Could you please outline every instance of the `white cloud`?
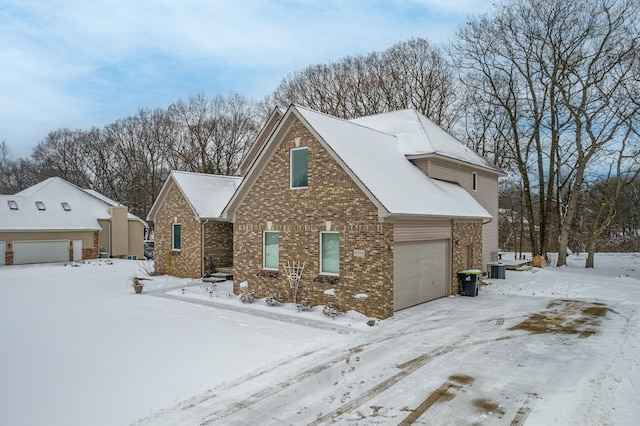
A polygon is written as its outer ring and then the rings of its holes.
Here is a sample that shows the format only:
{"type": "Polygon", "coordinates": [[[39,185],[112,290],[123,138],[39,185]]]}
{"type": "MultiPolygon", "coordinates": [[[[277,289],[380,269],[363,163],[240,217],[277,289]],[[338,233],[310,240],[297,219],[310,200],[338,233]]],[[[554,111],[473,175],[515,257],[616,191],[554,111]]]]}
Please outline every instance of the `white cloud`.
{"type": "Polygon", "coordinates": [[[51,131],[63,126],[84,128],[90,125],[102,125],[134,113],[138,107],[166,106],[171,102],[199,91],[218,93],[236,92],[265,95],[275,88],[260,85],[277,83],[285,75],[311,64],[335,61],[347,55],[356,55],[383,50],[400,41],[412,37],[426,37],[436,41],[445,40],[468,14],[489,9],[491,1],[453,0],[327,0],[251,1],[163,0],[79,0],[39,1],[9,0],[0,4],[0,90],[3,96],[3,105],[0,109],[0,139],[23,141],[33,137],[31,129],[44,127],[51,131]]]}

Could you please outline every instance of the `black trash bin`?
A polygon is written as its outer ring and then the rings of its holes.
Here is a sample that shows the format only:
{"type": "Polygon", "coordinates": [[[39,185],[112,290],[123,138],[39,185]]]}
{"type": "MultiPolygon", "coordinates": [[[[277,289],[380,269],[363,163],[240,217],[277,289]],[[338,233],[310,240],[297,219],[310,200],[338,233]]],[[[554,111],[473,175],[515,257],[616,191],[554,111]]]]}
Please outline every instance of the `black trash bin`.
{"type": "Polygon", "coordinates": [[[482,271],[478,270],[464,270],[458,272],[458,276],[461,290],[461,295],[465,296],[474,297],[478,296],[478,285],[479,281],[482,271]]]}
{"type": "Polygon", "coordinates": [[[495,279],[505,279],[506,273],[506,265],[499,262],[497,263],[492,263],[488,264],[489,268],[488,267],[490,274],[490,278],[495,279]]]}

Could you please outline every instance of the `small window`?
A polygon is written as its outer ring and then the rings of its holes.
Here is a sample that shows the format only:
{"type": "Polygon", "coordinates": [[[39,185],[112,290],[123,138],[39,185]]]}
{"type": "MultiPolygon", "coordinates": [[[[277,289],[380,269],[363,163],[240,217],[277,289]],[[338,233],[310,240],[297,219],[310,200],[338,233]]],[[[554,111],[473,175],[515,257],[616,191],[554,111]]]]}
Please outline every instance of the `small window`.
{"type": "Polygon", "coordinates": [[[292,189],[297,188],[304,188],[308,187],[308,147],[303,147],[301,148],[295,148],[290,151],[290,186],[292,189]]]}
{"type": "Polygon", "coordinates": [[[320,239],[320,274],[339,275],[340,253],[339,232],[321,232],[320,239]]]}
{"type": "Polygon", "coordinates": [[[61,204],[63,209],[65,210],[63,211],[69,211],[71,210],[70,206],[67,202],[62,202],[61,204]]]}
{"type": "Polygon", "coordinates": [[[38,209],[39,210],[43,211],[46,210],[44,203],[40,201],[36,201],[36,205],[38,209]]]}
{"type": "Polygon", "coordinates": [[[477,191],[478,182],[477,177],[477,172],[472,172],[472,189],[473,191],[477,191]]]}
{"type": "Polygon", "coordinates": [[[172,226],[172,251],[180,251],[181,247],[181,224],[175,222],[172,226]]]}
{"type": "Polygon", "coordinates": [[[12,200],[8,200],[8,204],[10,209],[13,210],[18,210],[18,206],[16,201],[12,200]]]}
{"type": "Polygon", "coordinates": [[[265,231],[263,241],[263,269],[279,270],[279,232],[275,231],[265,231]]]}

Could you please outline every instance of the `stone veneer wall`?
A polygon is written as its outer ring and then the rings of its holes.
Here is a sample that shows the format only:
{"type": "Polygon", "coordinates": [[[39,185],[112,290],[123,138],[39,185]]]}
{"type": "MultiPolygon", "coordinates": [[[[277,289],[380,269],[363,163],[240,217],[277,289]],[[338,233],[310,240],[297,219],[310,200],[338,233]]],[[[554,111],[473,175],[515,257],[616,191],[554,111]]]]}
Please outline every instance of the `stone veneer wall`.
{"type": "Polygon", "coordinates": [[[281,265],[278,273],[262,270],[263,233],[267,228],[267,221],[272,222],[272,230],[279,231],[279,265],[288,261],[300,261],[306,264],[298,290],[297,302],[308,297],[313,305],[336,303],[341,310],[353,309],[369,316],[384,318],[393,316],[393,228],[391,224],[379,222],[377,209],[322,146],[300,122],[296,121],[292,126],[236,214],[234,226],[234,293],[240,294],[240,282],[247,281],[249,290],[254,291],[257,299],[280,292],[287,301],[291,301],[289,285],[281,265]],[[319,272],[319,246],[320,232],[326,230],[324,221],[331,221],[331,230],[340,232],[340,277],[322,276],[319,272]],[[297,137],[301,138],[300,146],[308,146],[308,189],[289,189],[289,153],[297,137]],[[324,290],[336,289],[335,299],[324,294],[324,290]],[[368,298],[360,303],[354,298],[358,294],[367,294],[368,298]]]}
{"type": "Polygon", "coordinates": [[[212,261],[215,268],[226,267],[233,267],[233,225],[228,222],[209,222],[204,225],[204,241],[205,249],[204,251],[205,269],[209,269],[212,261]]]}
{"type": "Polygon", "coordinates": [[[173,183],[156,217],[154,225],[155,232],[154,255],[154,262],[155,272],[185,278],[197,278],[202,276],[201,225],[195,214],[176,185],[173,183]],[[181,225],[181,251],[172,252],[172,226],[175,217],[181,225]]]}
{"type": "Polygon", "coordinates": [[[457,272],[466,269],[465,262],[467,245],[472,245],[472,252],[473,256],[471,268],[482,270],[482,257],[483,253],[482,248],[482,224],[480,221],[476,222],[462,222],[454,221],[452,229],[452,272],[451,295],[459,294],[460,289],[457,272]]]}

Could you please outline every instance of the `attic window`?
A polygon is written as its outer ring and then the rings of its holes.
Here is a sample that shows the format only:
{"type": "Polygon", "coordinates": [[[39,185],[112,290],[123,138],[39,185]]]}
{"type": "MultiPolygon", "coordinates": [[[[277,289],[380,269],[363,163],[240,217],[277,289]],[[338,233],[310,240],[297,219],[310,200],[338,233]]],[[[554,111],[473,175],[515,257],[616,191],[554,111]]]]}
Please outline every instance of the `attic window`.
{"type": "Polygon", "coordinates": [[[18,210],[18,206],[15,200],[9,200],[7,201],[10,209],[13,210],[18,210]]]}
{"type": "Polygon", "coordinates": [[[473,191],[477,191],[478,187],[478,179],[477,172],[472,172],[472,189],[473,191]]]}
{"type": "Polygon", "coordinates": [[[43,211],[46,210],[44,203],[41,201],[36,201],[36,205],[38,209],[39,210],[43,211]]]}
{"type": "Polygon", "coordinates": [[[302,147],[300,148],[295,148],[290,151],[290,189],[303,188],[307,188],[308,184],[308,147],[302,147]]]}
{"type": "Polygon", "coordinates": [[[66,202],[62,202],[61,204],[63,209],[65,210],[63,211],[70,211],[71,209],[70,204],[66,202]]]}

